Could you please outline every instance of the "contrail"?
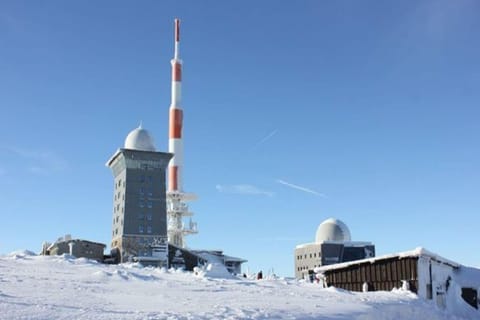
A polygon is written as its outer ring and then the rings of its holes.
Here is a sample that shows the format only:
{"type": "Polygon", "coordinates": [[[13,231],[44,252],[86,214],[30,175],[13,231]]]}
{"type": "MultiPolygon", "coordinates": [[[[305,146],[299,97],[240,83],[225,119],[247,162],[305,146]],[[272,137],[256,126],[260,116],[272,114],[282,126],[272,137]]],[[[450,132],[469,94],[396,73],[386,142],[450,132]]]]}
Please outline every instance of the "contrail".
{"type": "Polygon", "coordinates": [[[278,131],[276,128],[275,130],[274,130],[257,142],[252,149],[253,149],[264,143],[274,136],[278,131]]]}
{"type": "Polygon", "coordinates": [[[294,189],[309,193],[322,197],[326,197],[326,195],[322,193],[320,193],[311,189],[297,185],[290,183],[280,179],[277,179],[276,182],[278,183],[294,189]]]}
{"type": "Polygon", "coordinates": [[[238,184],[236,185],[216,185],[216,188],[219,192],[236,194],[255,195],[259,195],[274,196],[274,193],[269,191],[263,190],[255,186],[248,184],[238,184]]]}

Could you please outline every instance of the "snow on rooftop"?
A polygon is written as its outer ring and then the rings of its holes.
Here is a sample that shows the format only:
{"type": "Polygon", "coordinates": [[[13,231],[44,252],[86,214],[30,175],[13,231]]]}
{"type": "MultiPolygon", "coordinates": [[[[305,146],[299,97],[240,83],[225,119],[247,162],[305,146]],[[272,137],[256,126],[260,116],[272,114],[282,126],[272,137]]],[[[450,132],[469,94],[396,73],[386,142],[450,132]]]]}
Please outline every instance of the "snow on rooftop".
{"type": "Polygon", "coordinates": [[[429,251],[422,247],[418,247],[413,250],[402,252],[384,255],[371,258],[364,259],[323,266],[315,268],[314,271],[317,273],[321,273],[329,270],[351,266],[364,263],[373,263],[377,261],[382,260],[394,258],[400,258],[413,257],[426,256],[431,258],[437,261],[451,266],[455,268],[461,267],[459,266],[461,265],[448,259],[442,257],[434,253],[429,251]]]}

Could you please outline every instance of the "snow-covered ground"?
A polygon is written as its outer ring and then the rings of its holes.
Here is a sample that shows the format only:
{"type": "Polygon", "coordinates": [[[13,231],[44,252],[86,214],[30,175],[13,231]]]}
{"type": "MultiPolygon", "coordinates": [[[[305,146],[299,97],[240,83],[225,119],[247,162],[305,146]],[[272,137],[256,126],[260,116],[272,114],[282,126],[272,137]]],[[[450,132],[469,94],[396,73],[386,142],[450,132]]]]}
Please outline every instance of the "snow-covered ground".
{"type": "Polygon", "coordinates": [[[415,295],[406,291],[355,293],[331,288],[323,289],[319,285],[288,279],[272,279],[256,280],[240,278],[222,278],[223,274],[217,267],[210,270],[200,270],[195,273],[154,268],[144,268],[136,264],[104,265],[82,258],[78,259],[68,256],[39,256],[23,251],[0,257],[0,319],[336,319],[462,319],[439,309],[431,302],[420,299],[415,295]]]}

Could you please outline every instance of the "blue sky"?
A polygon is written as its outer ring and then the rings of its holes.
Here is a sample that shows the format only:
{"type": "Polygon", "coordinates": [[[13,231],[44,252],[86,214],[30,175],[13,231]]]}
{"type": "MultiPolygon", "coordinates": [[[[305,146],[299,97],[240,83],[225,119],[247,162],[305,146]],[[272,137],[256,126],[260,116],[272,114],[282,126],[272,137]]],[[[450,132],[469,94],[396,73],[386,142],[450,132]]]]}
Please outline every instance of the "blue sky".
{"type": "Polygon", "coordinates": [[[185,162],[185,190],[199,194],[199,200],[190,205],[201,232],[187,239],[192,248],[224,249],[228,254],[247,258],[250,271],[274,269],[279,275],[293,275],[293,251],[296,244],[313,241],[317,225],[329,217],[339,218],[349,226],[353,240],[374,241],[379,255],[423,246],[446,257],[468,265],[480,266],[478,234],[480,202],[480,87],[480,2],[472,0],[440,1],[306,1],[281,3],[277,1],[100,1],[1,1],[0,11],[0,254],[23,248],[39,251],[42,241],[51,241],[64,234],[106,243],[110,243],[113,178],[104,162],[123,144],[125,136],[141,122],[154,135],[158,149],[167,150],[170,95],[170,60],[173,54],[173,18],[182,19],[181,56],[184,60],[183,87],[185,162]]]}

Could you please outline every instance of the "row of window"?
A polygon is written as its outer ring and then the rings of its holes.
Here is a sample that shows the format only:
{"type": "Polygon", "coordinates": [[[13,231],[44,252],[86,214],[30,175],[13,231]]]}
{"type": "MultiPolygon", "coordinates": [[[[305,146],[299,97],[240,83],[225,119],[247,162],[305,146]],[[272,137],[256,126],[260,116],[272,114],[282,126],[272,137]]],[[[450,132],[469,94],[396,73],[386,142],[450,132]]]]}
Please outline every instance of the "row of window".
{"type": "Polygon", "coordinates": [[[149,212],[145,214],[141,212],[139,213],[138,214],[138,219],[141,220],[145,219],[145,217],[148,221],[152,221],[153,216],[151,212],[149,212]]]}
{"type": "Polygon", "coordinates": [[[149,188],[141,187],[139,190],[139,194],[140,196],[144,196],[146,194],[148,196],[152,196],[153,194],[153,188],[149,188]]]}
{"type": "Polygon", "coordinates": [[[138,231],[140,232],[138,233],[144,233],[146,229],[146,232],[146,233],[151,234],[152,232],[152,226],[148,225],[147,225],[145,229],[145,226],[143,225],[139,225],[138,231]]]}
{"type": "MultiPolygon", "coordinates": [[[[311,269],[307,266],[300,266],[302,267],[297,267],[297,271],[307,270],[311,269]]],[[[312,269],[316,268],[317,266],[317,265],[314,265],[312,269]]],[[[319,268],[321,266],[319,265],[318,265],[319,268]]]]}
{"type": "MultiPolygon", "coordinates": [[[[147,225],[145,226],[142,224],[138,226],[138,232],[140,233],[144,233],[151,234],[152,232],[152,227],[151,225],[147,225]]],[[[112,231],[112,236],[114,236],[118,235],[119,229],[117,228],[116,227],[114,231],[112,231]]],[[[114,221],[115,223],[115,220],[114,221]]]]}
{"type": "Polygon", "coordinates": [[[139,203],[139,207],[142,208],[144,208],[146,205],[146,207],[151,208],[153,207],[153,202],[151,201],[140,201],[139,203]]]}
{"type": "Polygon", "coordinates": [[[138,181],[141,183],[153,183],[153,176],[149,175],[150,176],[141,175],[138,177],[138,181]]]}
{"type": "Polygon", "coordinates": [[[122,212],[123,214],[124,210],[124,207],[121,207],[120,209],[120,204],[115,205],[117,206],[114,205],[114,209],[113,211],[114,213],[118,212],[122,212]]]}
{"type": "MultiPolygon", "coordinates": [[[[308,255],[306,254],[302,255],[298,255],[297,257],[297,260],[307,259],[308,255]]],[[[310,253],[309,256],[311,258],[315,258],[317,257],[317,253],[310,253]]],[[[319,252],[318,255],[319,259],[321,256],[321,252],[319,252]]]]}

